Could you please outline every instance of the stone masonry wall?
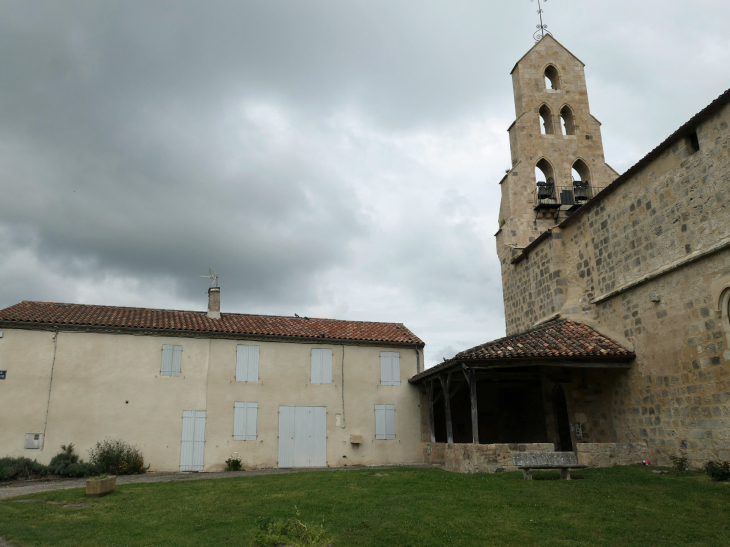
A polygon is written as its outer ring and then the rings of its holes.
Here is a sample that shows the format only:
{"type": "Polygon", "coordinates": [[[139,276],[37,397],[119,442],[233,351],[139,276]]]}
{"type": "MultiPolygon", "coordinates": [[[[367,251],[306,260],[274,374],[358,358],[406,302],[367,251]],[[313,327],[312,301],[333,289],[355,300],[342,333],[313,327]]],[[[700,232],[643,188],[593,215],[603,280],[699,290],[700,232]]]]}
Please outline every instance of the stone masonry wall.
{"type": "MultiPolygon", "coordinates": [[[[664,463],[681,448],[685,450],[696,468],[708,459],[728,459],[730,453],[730,328],[726,309],[718,313],[718,288],[730,282],[730,106],[726,106],[696,127],[700,149],[695,153],[689,140],[681,139],[570,225],[553,229],[550,237],[532,250],[527,258],[512,266],[505,285],[508,332],[521,330],[554,313],[587,323],[635,349],[638,357],[630,370],[616,373],[601,384],[601,390],[610,397],[609,410],[588,409],[585,413],[589,423],[599,422],[596,431],[606,431],[601,437],[616,442],[645,442],[653,462],[664,463]],[[547,303],[560,290],[565,292],[564,301],[553,310],[547,303]],[[553,286],[548,288],[538,284],[542,279],[553,286]]],[[[581,394],[566,385],[569,406],[577,407],[581,394]]]]}

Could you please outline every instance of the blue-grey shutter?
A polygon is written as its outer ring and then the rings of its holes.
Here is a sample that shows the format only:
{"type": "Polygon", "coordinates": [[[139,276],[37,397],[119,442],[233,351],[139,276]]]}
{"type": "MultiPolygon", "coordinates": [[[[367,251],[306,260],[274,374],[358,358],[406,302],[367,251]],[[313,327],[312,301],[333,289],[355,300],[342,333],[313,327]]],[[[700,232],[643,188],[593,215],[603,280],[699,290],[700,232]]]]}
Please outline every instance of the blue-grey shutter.
{"type": "Polygon", "coordinates": [[[311,349],[311,384],[321,384],[322,372],[322,367],[321,350],[317,349],[311,349]]]}
{"type": "Polygon", "coordinates": [[[256,440],[257,434],[257,403],[247,402],[234,402],[234,440],[256,440]]]}
{"type": "Polygon", "coordinates": [[[246,431],[245,440],[256,440],[257,436],[257,403],[247,402],[246,425],[246,431]]]}
{"type": "Polygon", "coordinates": [[[161,369],[161,376],[180,376],[181,370],[182,345],[169,345],[165,344],[163,347],[161,369]]]}
{"type": "Polygon", "coordinates": [[[172,359],[172,369],[171,376],[180,376],[181,372],[182,350],[182,346],[180,345],[173,346],[172,359]]]}
{"type": "Polygon", "coordinates": [[[392,385],[392,376],[391,353],[389,352],[380,352],[381,378],[381,385],[388,386],[392,385]]]}
{"type": "Polygon", "coordinates": [[[385,439],[395,439],[395,418],[394,405],[384,405],[385,409],[385,439]]]}
{"type": "Polygon", "coordinates": [[[311,356],[311,384],[332,384],[332,349],[312,349],[311,356]]]}
{"type": "Polygon", "coordinates": [[[163,345],[162,356],[161,369],[160,376],[172,376],[173,349],[174,346],[170,345],[163,345]]]}
{"type": "Polygon", "coordinates": [[[259,365],[259,346],[243,345],[237,345],[236,368],[236,381],[258,382],[259,375],[258,371],[259,365]]]}
{"type": "Polygon", "coordinates": [[[391,385],[396,386],[400,386],[400,361],[398,352],[391,352],[391,385]]]}
{"type": "Polygon", "coordinates": [[[385,409],[386,405],[375,405],[375,425],[376,439],[386,439],[386,422],[385,409]]]}
{"type": "Polygon", "coordinates": [[[180,471],[202,471],[204,467],[204,452],[206,411],[183,411],[183,422],[181,446],[181,450],[180,471]]]}

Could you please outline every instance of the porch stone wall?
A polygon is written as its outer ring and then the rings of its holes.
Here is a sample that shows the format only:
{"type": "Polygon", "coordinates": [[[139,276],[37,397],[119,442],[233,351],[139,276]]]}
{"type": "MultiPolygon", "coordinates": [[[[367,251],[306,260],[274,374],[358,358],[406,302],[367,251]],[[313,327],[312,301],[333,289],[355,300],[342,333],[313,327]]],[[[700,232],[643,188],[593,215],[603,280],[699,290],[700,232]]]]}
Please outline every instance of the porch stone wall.
{"type": "Polygon", "coordinates": [[[512,461],[512,452],[554,452],[554,443],[531,443],[529,444],[446,444],[444,450],[444,468],[449,471],[463,473],[497,473],[517,470],[512,461]]]}
{"type": "Polygon", "coordinates": [[[623,465],[641,464],[643,460],[649,460],[649,450],[646,444],[642,443],[577,443],[577,452],[578,462],[589,467],[609,467],[623,465]]]}
{"type": "Polygon", "coordinates": [[[445,462],[445,454],[447,443],[423,442],[422,447],[424,462],[428,464],[443,465],[445,462]],[[429,452],[429,445],[430,447],[430,455],[429,452]]]}

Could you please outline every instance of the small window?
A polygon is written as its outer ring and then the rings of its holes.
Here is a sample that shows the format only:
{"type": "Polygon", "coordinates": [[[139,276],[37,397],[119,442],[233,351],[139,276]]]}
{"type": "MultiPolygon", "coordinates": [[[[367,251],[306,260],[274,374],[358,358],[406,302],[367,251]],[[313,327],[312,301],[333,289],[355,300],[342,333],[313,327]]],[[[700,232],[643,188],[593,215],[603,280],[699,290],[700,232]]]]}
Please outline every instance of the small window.
{"type": "Polygon", "coordinates": [[[180,376],[181,372],[181,367],[182,345],[163,345],[161,372],[161,376],[180,376]]]}
{"type": "Polygon", "coordinates": [[[258,382],[259,378],[259,346],[247,345],[237,345],[236,362],[236,382],[258,382]]]}
{"type": "Polygon", "coordinates": [[[554,134],[553,118],[552,113],[550,109],[547,105],[542,105],[539,110],[539,113],[541,125],[541,134],[554,134]]]}
{"type": "Polygon", "coordinates": [[[696,131],[693,131],[687,138],[688,146],[692,155],[700,150],[700,146],[698,138],[696,131]]]}
{"type": "Polygon", "coordinates": [[[390,440],[395,439],[395,416],[394,405],[375,405],[375,413],[376,439],[381,440],[390,440]]]}
{"type": "Polygon", "coordinates": [[[253,402],[234,402],[234,440],[248,441],[257,439],[257,403],[253,402]]]}
{"type": "Polygon", "coordinates": [[[381,374],[381,385],[388,386],[400,386],[400,369],[399,352],[380,352],[381,374]]]}
{"type": "Polygon", "coordinates": [[[25,442],[24,449],[41,449],[43,446],[43,433],[27,433],[25,438],[25,442]]]}
{"type": "Polygon", "coordinates": [[[546,89],[552,90],[556,90],[560,89],[559,80],[559,74],[557,69],[553,65],[549,65],[545,70],[544,74],[545,80],[546,89]]]}
{"type": "Polygon", "coordinates": [[[311,356],[311,384],[332,384],[332,349],[312,349],[311,356]]]}

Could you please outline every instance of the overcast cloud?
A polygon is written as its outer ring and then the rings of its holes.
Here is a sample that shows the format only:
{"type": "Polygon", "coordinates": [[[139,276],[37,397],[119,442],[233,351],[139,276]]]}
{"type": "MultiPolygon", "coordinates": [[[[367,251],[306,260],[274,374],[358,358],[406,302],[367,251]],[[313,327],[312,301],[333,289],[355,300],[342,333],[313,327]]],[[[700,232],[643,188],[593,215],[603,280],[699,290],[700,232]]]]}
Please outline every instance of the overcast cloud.
{"type": "MultiPolygon", "coordinates": [[[[27,300],[193,309],[205,309],[207,283],[198,277],[214,266],[221,278],[223,311],[403,322],[425,341],[428,364],[504,334],[501,283],[493,235],[498,227],[499,181],[511,163],[506,130],[514,119],[510,70],[533,43],[537,5],[525,0],[452,0],[70,1],[0,2],[0,166],[0,307],[27,300]]],[[[623,172],[730,85],[730,22],[726,0],[611,1],[549,0],[545,6],[546,22],[556,38],[585,62],[592,112],[601,122],[608,164],[623,172]]]]}

